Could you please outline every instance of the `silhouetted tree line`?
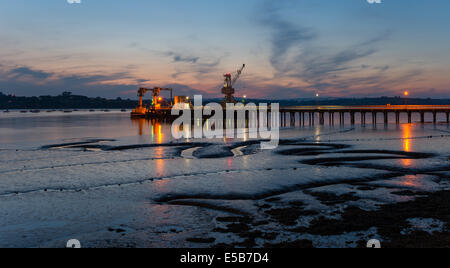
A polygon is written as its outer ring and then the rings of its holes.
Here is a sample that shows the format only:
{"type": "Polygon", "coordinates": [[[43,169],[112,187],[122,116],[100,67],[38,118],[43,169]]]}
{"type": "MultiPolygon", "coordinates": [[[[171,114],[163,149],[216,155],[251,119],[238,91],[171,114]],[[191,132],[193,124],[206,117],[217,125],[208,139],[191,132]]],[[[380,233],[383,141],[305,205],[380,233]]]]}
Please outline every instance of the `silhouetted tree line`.
{"type": "Polygon", "coordinates": [[[65,92],[58,96],[21,97],[19,97],[12,95],[6,95],[0,92],[0,109],[71,109],[97,109],[101,108],[116,109],[128,109],[136,107],[138,101],[118,98],[113,100],[99,97],[95,98],[92,98],[84,96],[74,95],[70,92],[65,92]]]}
{"type": "MultiPolygon", "coordinates": [[[[0,92],[0,109],[90,109],[99,109],[103,108],[116,109],[129,109],[137,106],[137,101],[128,99],[116,98],[117,99],[96,98],[92,98],[84,96],[74,95],[70,92],[64,92],[58,96],[21,97],[17,97],[12,95],[6,95],[0,92]]],[[[294,106],[298,105],[303,106],[326,105],[341,106],[364,105],[385,105],[389,104],[394,105],[450,105],[450,99],[428,99],[392,97],[382,97],[380,98],[357,98],[325,99],[318,99],[273,100],[248,99],[247,102],[261,103],[276,102],[283,106],[294,106]]],[[[214,99],[206,100],[205,98],[204,103],[213,102],[219,102],[223,99],[214,99]]]]}

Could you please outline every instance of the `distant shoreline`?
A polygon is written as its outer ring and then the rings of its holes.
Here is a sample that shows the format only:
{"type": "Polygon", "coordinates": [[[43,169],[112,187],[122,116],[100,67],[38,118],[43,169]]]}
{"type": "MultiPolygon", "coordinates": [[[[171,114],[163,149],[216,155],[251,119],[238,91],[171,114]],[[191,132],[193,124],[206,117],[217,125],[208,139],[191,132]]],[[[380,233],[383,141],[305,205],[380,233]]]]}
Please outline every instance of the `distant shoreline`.
{"type": "Polygon", "coordinates": [[[40,113],[49,112],[47,113],[56,112],[67,112],[65,113],[72,112],[119,112],[130,111],[133,109],[117,109],[113,108],[109,109],[110,108],[82,109],[74,108],[54,109],[29,109],[23,108],[21,109],[4,109],[0,110],[0,112],[22,113],[40,113]]]}
{"type": "MultiPolygon", "coordinates": [[[[66,109],[133,109],[138,105],[138,101],[136,100],[118,98],[114,99],[107,99],[98,97],[94,98],[78,95],[74,95],[70,92],[66,92],[61,95],[57,96],[22,97],[7,95],[0,93],[0,110],[14,110],[53,109],[57,110],[66,109]]],[[[372,105],[439,105],[450,105],[450,99],[401,98],[399,97],[381,97],[377,98],[335,98],[303,99],[281,100],[247,99],[246,102],[263,103],[280,103],[281,106],[309,106],[322,105],[345,106],[372,105]]],[[[215,102],[222,102],[220,97],[215,99],[204,99],[204,103],[215,102]]],[[[146,99],[143,104],[150,104],[150,100],[146,99]]]]}
{"type": "Polygon", "coordinates": [[[85,97],[87,96],[72,95],[69,91],[58,96],[21,97],[0,94],[0,110],[39,110],[52,109],[56,110],[75,109],[131,109],[137,106],[137,100],[124,99],[118,98],[113,100],[99,97],[95,98],[85,97]]]}

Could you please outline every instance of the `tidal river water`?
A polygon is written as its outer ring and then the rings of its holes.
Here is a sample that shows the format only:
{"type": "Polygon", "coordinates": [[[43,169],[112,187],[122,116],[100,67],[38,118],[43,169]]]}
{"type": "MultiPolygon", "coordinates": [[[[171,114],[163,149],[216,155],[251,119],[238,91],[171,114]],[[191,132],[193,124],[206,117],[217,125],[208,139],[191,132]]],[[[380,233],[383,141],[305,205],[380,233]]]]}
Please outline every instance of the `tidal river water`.
{"type": "Polygon", "coordinates": [[[424,125],[419,123],[395,125],[291,126],[280,130],[280,146],[273,150],[260,150],[258,141],[248,139],[194,140],[176,140],[172,138],[170,125],[153,121],[131,120],[127,112],[79,111],[70,113],[41,111],[35,114],[14,111],[0,114],[0,247],[64,247],[69,239],[78,239],[83,247],[362,247],[370,239],[379,239],[385,247],[430,246],[449,246],[450,168],[450,127],[442,117],[436,125],[429,117],[424,125]]]}

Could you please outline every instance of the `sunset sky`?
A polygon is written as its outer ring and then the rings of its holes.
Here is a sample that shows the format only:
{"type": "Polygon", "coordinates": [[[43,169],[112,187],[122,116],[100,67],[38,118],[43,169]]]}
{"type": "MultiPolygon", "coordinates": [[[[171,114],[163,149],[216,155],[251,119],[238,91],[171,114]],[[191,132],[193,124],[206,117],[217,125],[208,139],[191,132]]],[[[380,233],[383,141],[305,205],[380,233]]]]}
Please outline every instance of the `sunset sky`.
{"type": "Polygon", "coordinates": [[[236,87],[238,96],[277,98],[311,98],[318,92],[325,97],[395,96],[407,89],[413,97],[450,97],[450,0],[385,0],[380,4],[370,4],[365,0],[266,0],[230,0],[226,1],[200,0],[82,0],[80,4],[70,4],[65,0],[0,0],[0,92],[27,96],[60,94],[63,90],[89,96],[135,98],[138,86],[172,86],[178,95],[203,94],[208,97],[219,96],[224,73],[234,71],[245,62],[248,66],[236,87]]]}

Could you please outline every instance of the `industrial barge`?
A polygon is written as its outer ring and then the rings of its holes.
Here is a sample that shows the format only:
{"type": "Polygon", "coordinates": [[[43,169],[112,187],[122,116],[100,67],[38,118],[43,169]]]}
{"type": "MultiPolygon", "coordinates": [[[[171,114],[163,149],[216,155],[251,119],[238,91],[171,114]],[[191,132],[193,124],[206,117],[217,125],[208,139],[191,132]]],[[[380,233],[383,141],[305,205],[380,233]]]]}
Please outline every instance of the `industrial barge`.
{"type": "MultiPolygon", "coordinates": [[[[139,104],[131,113],[131,118],[137,118],[160,119],[162,120],[175,119],[171,114],[172,107],[175,105],[180,104],[192,107],[190,96],[173,96],[173,88],[163,88],[159,87],[151,88],[145,88],[143,87],[138,90],[139,104]],[[144,95],[149,92],[152,94],[151,105],[144,105],[143,101],[144,95]],[[170,94],[170,98],[166,99],[161,96],[161,91],[168,91],[170,94]]],[[[245,67],[244,63],[241,68],[233,76],[230,72],[224,75],[225,81],[221,92],[226,96],[222,104],[231,103],[237,103],[234,97],[235,91],[234,86],[240,77],[245,67]]]]}

